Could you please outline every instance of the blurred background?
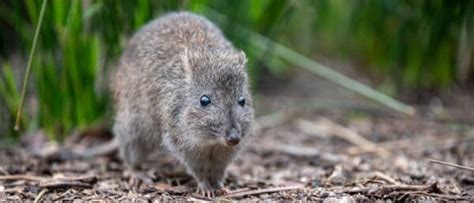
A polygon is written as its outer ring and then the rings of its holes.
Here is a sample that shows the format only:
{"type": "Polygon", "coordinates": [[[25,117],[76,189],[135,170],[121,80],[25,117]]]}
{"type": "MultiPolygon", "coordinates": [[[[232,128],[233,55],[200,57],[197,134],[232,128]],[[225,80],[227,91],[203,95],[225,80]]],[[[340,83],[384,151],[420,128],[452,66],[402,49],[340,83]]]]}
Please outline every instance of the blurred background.
{"type": "MultiPolygon", "coordinates": [[[[0,5],[0,141],[3,146],[15,141],[21,134],[43,130],[50,139],[61,140],[74,131],[109,122],[113,113],[107,85],[108,72],[112,69],[131,35],[147,22],[167,12],[181,10],[188,10],[204,15],[217,24],[236,47],[245,51],[249,59],[248,70],[251,77],[259,115],[271,113],[272,109],[265,103],[271,95],[284,101],[291,100],[281,105],[322,104],[313,106],[326,109],[337,108],[342,101],[353,100],[363,104],[370,102],[354,95],[337,97],[339,93],[344,96],[348,92],[334,84],[321,83],[325,80],[305,71],[295,60],[289,61],[274,53],[274,42],[372,87],[383,93],[415,106],[448,104],[457,98],[471,97],[474,79],[474,2],[461,0],[381,0],[377,1],[359,0],[350,1],[338,0],[305,1],[283,0],[236,1],[202,0],[153,1],[149,0],[49,0],[32,64],[32,72],[27,88],[27,96],[21,122],[22,133],[13,131],[15,114],[19,106],[21,86],[41,7],[42,0],[1,0],[0,5]],[[270,39],[262,46],[261,38],[254,38],[255,33],[270,39]]],[[[465,114],[472,116],[469,98],[461,110],[465,114]]]]}

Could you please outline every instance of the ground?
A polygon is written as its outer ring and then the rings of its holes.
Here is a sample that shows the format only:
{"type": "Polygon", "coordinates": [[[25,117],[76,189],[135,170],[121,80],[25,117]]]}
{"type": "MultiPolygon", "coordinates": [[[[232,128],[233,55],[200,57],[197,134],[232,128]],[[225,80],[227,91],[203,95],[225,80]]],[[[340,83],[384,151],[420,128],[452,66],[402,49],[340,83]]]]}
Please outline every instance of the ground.
{"type": "MultiPolygon", "coordinates": [[[[256,96],[258,115],[254,139],[249,143],[248,147],[228,169],[228,176],[225,184],[232,192],[226,196],[216,197],[222,200],[266,200],[357,201],[389,200],[394,201],[426,200],[431,201],[474,201],[474,171],[436,163],[432,159],[472,167],[474,163],[474,131],[472,127],[472,112],[468,111],[473,102],[463,92],[446,104],[446,98],[436,98],[427,105],[417,105],[417,115],[412,117],[401,115],[354,96],[341,89],[305,73],[297,72],[291,81],[282,81],[274,79],[260,86],[260,94],[256,96]]],[[[146,172],[154,178],[154,185],[131,186],[123,164],[115,154],[85,159],[72,159],[63,149],[78,150],[111,138],[98,127],[98,130],[90,129],[72,136],[61,145],[48,143],[40,131],[26,137],[20,146],[0,150],[0,199],[9,200],[166,200],[200,200],[199,196],[194,195],[195,183],[185,172],[183,168],[172,156],[160,151],[146,163],[146,172]]]]}

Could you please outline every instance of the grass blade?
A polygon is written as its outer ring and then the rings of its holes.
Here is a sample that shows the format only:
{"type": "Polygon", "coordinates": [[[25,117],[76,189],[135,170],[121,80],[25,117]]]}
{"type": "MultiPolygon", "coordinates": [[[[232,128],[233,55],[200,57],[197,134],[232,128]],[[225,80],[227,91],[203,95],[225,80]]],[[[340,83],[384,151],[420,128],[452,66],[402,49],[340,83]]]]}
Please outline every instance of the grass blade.
{"type": "Polygon", "coordinates": [[[47,3],[48,0],[43,0],[43,4],[42,5],[38,22],[34,36],[33,43],[31,49],[27,67],[23,83],[22,91],[20,101],[19,108],[18,108],[16,120],[15,125],[15,130],[19,131],[19,125],[21,118],[22,109],[23,109],[25,95],[29,77],[30,75],[32,61],[37,42],[37,40],[42,23],[43,17],[44,17],[44,13],[47,3]]]}
{"type": "Polygon", "coordinates": [[[413,107],[406,105],[384,94],[379,92],[364,84],[358,82],[328,67],[318,63],[276,42],[273,42],[263,36],[253,32],[251,32],[252,41],[254,45],[263,50],[267,49],[268,44],[272,44],[274,48],[273,52],[278,56],[287,61],[293,64],[305,69],[341,86],[356,93],[366,97],[395,110],[410,115],[414,115],[415,111],[413,107]]]}

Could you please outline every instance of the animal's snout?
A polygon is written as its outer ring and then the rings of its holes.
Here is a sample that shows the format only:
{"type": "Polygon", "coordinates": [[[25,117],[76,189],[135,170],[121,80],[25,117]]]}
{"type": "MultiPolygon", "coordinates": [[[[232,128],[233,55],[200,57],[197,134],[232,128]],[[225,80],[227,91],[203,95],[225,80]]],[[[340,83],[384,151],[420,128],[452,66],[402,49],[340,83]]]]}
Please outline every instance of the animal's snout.
{"type": "Polygon", "coordinates": [[[226,143],[229,146],[233,146],[237,145],[240,141],[241,138],[237,130],[238,129],[232,128],[229,130],[228,130],[225,137],[226,143]]]}

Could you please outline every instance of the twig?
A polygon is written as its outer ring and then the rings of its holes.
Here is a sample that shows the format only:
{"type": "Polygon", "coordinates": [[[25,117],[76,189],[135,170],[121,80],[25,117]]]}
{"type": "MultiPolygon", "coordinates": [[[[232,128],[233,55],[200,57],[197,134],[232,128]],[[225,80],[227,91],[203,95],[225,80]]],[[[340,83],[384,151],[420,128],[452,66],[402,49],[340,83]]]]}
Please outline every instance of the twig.
{"type": "Polygon", "coordinates": [[[289,186],[270,188],[262,189],[250,191],[246,191],[233,193],[217,197],[220,198],[232,198],[245,196],[252,195],[267,193],[279,192],[281,191],[296,190],[304,188],[304,185],[292,185],[294,186],[289,186]]]}
{"type": "Polygon", "coordinates": [[[48,193],[48,189],[43,189],[38,195],[35,199],[34,202],[35,203],[41,202],[40,201],[42,197],[43,195],[44,197],[44,193],[45,195],[47,191],[48,193]]]}
{"type": "Polygon", "coordinates": [[[47,180],[49,178],[40,177],[40,176],[22,175],[7,175],[5,176],[0,176],[0,181],[3,180],[20,180],[35,181],[39,181],[39,182],[47,180]]]}
{"type": "MultiPolygon", "coordinates": [[[[314,122],[303,119],[299,119],[295,121],[295,123],[297,127],[301,132],[314,136],[324,138],[328,138],[329,135],[328,134],[319,132],[320,131],[320,127],[319,126],[314,124],[314,122]]],[[[356,148],[358,148],[357,146],[356,148]]]]}
{"type": "Polygon", "coordinates": [[[259,146],[257,150],[262,151],[274,151],[286,154],[293,156],[300,157],[312,158],[317,157],[322,160],[333,163],[338,163],[348,158],[347,157],[347,156],[340,154],[335,154],[326,152],[322,152],[319,150],[313,147],[300,146],[296,146],[287,144],[282,144],[268,143],[270,144],[266,144],[259,146]]]}
{"type": "Polygon", "coordinates": [[[338,182],[340,182],[341,178],[342,177],[343,177],[342,165],[339,164],[335,166],[333,171],[332,172],[328,177],[326,181],[326,182],[330,184],[338,182]]]}
{"type": "Polygon", "coordinates": [[[387,175],[380,172],[381,171],[377,171],[374,173],[374,177],[385,181],[391,184],[396,185],[400,185],[400,183],[394,179],[387,175]]]}
{"type": "Polygon", "coordinates": [[[0,190],[0,193],[13,193],[11,192],[17,193],[21,193],[24,188],[20,187],[15,187],[11,188],[0,190]]]}
{"type": "Polygon", "coordinates": [[[38,37],[39,33],[42,23],[45,10],[47,3],[48,0],[43,0],[43,3],[40,12],[40,14],[36,28],[33,40],[33,43],[31,48],[28,62],[22,89],[20,100],[19,108],[18,108],[16,120],[15,125],[15,130],[19,131],[19,125],[21,117],[21,115],[24,103],[24,100],[26,92],[28,80],[30,75],[31,69],[32,60],[34,55],[38,37]]]}
{"type": "Polygon", "coordinates": [[[461,169],[468,170],[472,172],[474,172],[474,168],[469,167],[456,164],[442,161],[432,159],[428,159],[429,162],[435,163],[439,164],[453,167],[461,169]]]}
{"type": "Polygon", "coordinates": [[[97,179],[95,175],[82,175],[84,176],[72,177],[55,177],[54,180],[67,181],[77,181],[89,183],[93,183],[97,181],[97,179]]]}
{"type": "Polygon", "coordinates": [[[378,187],[368,187],[352,189],[342,190],[343,193],[347,193],[352,194],[359,193],[370,194],[368,193],[375,194],[376,194],[381,191],[385,192],[402,191],[437,191],[437,184],[435,181],[433,184],[425,185],[385,185],[378,187]]]}
{"type": "Polygon", "coordinates": [[[4,176],[0,176],[0,181],[5,180],[23,180],[32,181],[45,182],[58,180],[59,181],[79,181],[91,183],[96,181],[96,176],[94,175],[87,175],[75,177],[57,177],[53,178],[37,176],[27,175],[8,175],[4,176]]]}
{"type": "MultiPolygon", "coordinates": [[[[414,148],[418,148],[418,146],[415,147],[414,145],[421,145],[425,146],[426,142],[437,141],[435,140],[440,140],[444,143],[446,139],[441,139],[433,137],[427,139],[423,137],[421,138],[409,139],[390,141],[388,141],[376,144],[378,147],[382,147],[387,149],[388,150],[393,149],[397,149],[399,150],[404,149],[409,147],[414,148]]],[[[376,150],[372,149],[363,149],[359,147],[355,146],[353,147],[349,147],[346,151],[348,154],[353,155],[357,155],[376,152],[376,150]]],[[[446,137],[448,140],[451,136],[447,137],[446,137]]]]}
{"type": "MultiPolygon", "coordinates": [[[[410,194],[415,195],[430,196],[435,198],[439,198],[446,201],[446,200],[451,201],[455,201],[468,200],[468,197],[466,197],[454,195],[441,194],[431,193],[420,191],[402,191],[404,192],[399,191],[395,191],[395,192],[390,193],[390,196],[394,196],[392,195],[399,196],[408,195],[410,194]]],[[[397,200],[400,201],[402,200],[397,200]]]]}
{"type": "Polygon", "coordinates": [[[41,183],[40,184],[39,186],[43,188],[49,188],[53,189],[58,188],[68,188],[72,187],[87,188],[91,188],[92,186],[91,184],[79,182],[77,181],[57,181],[53,182],[41,183]]]}
{"type": "Polygon", "coordinates": [[[367,150],[374,151],[381,157],[385,158],[390,156],[390,152],[386,149],[382,147],[377,146],[377,145],[356,132],[350,129],[335,123],[325,118],[321,118],[313,124],[312,129],[316,130],[317,132],[329,135],[333,135],[346,140],[351,143],[362,149],[367,150]]]}
{"type": "Polygon", "coordinates": [[[240,193],[244,192],[253,191],[249,188],[242,188],[238,189],[231,191],[231,193],[240,193]]]}
{"type": "Polygon", "coordinates": [[[67,195],[71,194],[71,190],[69,189],[67,190],[60,195],[55,196],[57,197],[51,198],[51,201],[56,202],[61,199],[62,199],[67,195]]]}
{"type": "Polygon", "coordinates": [[[434,147],[440,145],[444,145],[447,143],[453,143],[464,142],[474,140],[474,136],[470,137],[452,137],[455,135],[449,135],[445,136],[436,137],[438,136],[422,137],[413,139],[409,139],[390,141],[375,144],[378,147],[374,149],[363,149],[357,146],[350,147],[346,150],[347,154],[352,155],[359,155],[367,153],[372,153],[377,152],[377,148],[383,147],[388,150],[411,150],[409,151],[418,150],[423,150],[430,147],[434,147]],[[425,144],[429,142],[431,144],[425,144]]]}
{"type": "Polygon", "coordinates": [[[451,195],[443,194],[430,193],[422,192],[416,192],[419,194],[429,196],[445,199],[452,200],[450,201],[457,200],[468,200],[468,198],[467,197],[451,195]]]}
{"type": "Polygon", "coordinates": [[[111,154],[118,150],[119,146],[118,140],[116,139],[112,139],[112,140],[98,146],[86,149],[80,152],[76,152],[76,154],[80,155],[81,158],[89,158],[107,155],[110,154],[111,154]]]}
{"type": "Polygon", "coordinates": [[[309,147],[299,146],[284,144],[278,144],[273,148],[277,149],[277,150],[290,155],[304,157],[312,157],[316,156],[321,155],[321,152],[317,149],[313,147],[309,147]]]}

